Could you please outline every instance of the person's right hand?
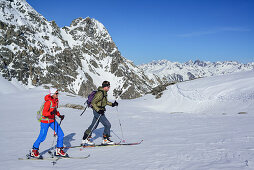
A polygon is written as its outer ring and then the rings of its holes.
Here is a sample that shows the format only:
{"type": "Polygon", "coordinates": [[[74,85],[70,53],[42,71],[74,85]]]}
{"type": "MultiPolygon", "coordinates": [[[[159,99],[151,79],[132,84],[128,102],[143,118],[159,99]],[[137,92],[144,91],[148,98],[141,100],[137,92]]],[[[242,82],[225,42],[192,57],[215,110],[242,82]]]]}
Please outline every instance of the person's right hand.
{"type": "Polygon", "coordinates": [[[59,115],[59,117],[61,120],[62,121],[64,119],[65,115],[59,115]]]}
{"type": "Polygon", "coordinates": [[[52,115],[56,115],[57,113],[56,107],[52,112],[49,113],[52,115]]]}

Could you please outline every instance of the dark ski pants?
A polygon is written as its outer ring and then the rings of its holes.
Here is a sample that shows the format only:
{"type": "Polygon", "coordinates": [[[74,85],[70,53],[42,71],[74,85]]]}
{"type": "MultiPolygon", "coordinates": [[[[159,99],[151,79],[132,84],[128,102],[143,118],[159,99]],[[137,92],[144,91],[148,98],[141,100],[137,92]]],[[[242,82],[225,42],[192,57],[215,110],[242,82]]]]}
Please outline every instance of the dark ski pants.
{"type": "Polygon", "coordinates": [[[92,134],[92,131],[96,129],[99,123],[102,123],[104,127],[104,133],[102,134],[110,136],[110,131],[111,125],[107,118],[106,118],[105,114],[101,115],[101,116],[98,122],[97,119],[99,118],[100,114],[98,113],[94,110],[93,111],[94,116],[91,124],[86,131],[84,135],[85,137],[85,134],[89,135],[91,131],[92,134]]]}
{"type": "MultiPolygon", "coordinates": [[[[33,148],[39,149],[40,143],[44,141],[46,138],[49,127],[53,130],[54,130],[54,122],[50,123],[41,123],[41,126],[40,133],[37,139],[33,145],[33,148]]],[[[58,137],[57,140],[57,147],[63,147],[63,142],[64,134],[59,124],[55,120],[55,131],[58,137]]]]}

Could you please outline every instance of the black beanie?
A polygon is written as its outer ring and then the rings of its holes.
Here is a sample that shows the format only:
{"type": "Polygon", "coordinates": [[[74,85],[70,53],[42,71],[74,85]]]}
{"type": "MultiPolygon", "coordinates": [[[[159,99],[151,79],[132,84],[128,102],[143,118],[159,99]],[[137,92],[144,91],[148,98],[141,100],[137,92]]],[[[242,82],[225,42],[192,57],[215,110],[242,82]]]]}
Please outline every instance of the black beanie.
{"type": "Polygon", "coordinates": [[[108,81],[104,81],[102,84],[103,89],[105,87],[106,87],[110,86],[110,82],[108,81]]]}

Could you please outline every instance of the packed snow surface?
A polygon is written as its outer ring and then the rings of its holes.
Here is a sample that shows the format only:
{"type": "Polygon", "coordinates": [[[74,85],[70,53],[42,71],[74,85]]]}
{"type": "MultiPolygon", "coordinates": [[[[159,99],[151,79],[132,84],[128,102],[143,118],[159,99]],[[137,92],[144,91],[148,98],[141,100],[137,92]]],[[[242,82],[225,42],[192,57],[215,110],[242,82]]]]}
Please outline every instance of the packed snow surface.
{"type": "MultiPolygon", "coordinates": [[[[118,108],[107,107],[106,115],[112,124],[111,139],[117,142],[123,138],[127,142],[136,142],[144,140],[140,145],[132,146],[120,146],[79,149],[75,148],[66,150],[70,156],[85,156],[90,154],[90,158],[79,160],[58,160],[54,167],[51,161],[36,161],[18,160],[18,158],[23,157],[28,153],[39,134],[40,124],[36,119],[36,113],[48,91],[42,88],[24,89],[18,86],[18,82],[10,82],[0,77],[1,117],[0,122],[0,148],[1,152],[0,163],[0,169],[7,170],[37,170],[58,169],[65,170],[73,169],[165,169],[176,170],[189,169],[193,170],[220,169],[234,170],[249,169],[254,169],[254,88],[254,71],[249,71],[235,74],[205,78],[179,83],[168,87],[160,99],[156,99],[151,94],[134,100],[120,100],[118,108]],[[123,134],[121,131],[120,122],[122,126],[123,134]]],[[[66,116],[61,125],[65,134],[64,145],[69,146],[79,145],[85,129],[91,124],[93,110],[89,109],[80,117],[82,110],[60,107],[58,111],[66,116]]],[[[87,99],[65,93],[60,93],[60,106],[68,103],[82,105],[87,99]]],[[[50,156],[47,152],[56,143],[50,128],[47,138],[40,146],[40,153],[45,157],[50,156]]],[[[100,144],[104,126],[99,125],[93,134],[94,143],[100,144]]],[[[115,100],[111,97],[110,101],[115,100]]]]}

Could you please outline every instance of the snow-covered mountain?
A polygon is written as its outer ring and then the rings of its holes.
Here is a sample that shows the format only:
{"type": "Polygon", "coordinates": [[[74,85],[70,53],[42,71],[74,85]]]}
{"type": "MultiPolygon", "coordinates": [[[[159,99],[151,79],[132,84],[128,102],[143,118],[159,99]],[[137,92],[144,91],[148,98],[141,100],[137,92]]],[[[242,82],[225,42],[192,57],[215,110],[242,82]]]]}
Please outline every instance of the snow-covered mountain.
{"type": "Polygon", "coordinates": [[[191,61],[185,63],[173,62],[166,60],[162,60],[158,61],[154,61],[150,63],[141,65],[138,67],[141,68],[149,78],[154,80],[158,80],[158,78],[164,82],[164,83],[171,82],[176,82],[188,80],[192,80],[198,78],[213,76],[217,75],[221,75],[238,72],[245,71],[253,70],[254,68],[254,63],[243,64],[236,62],[229,61],[221,62],[207,62],[196,60],[195,62],[191,61]]]}
{"type": "Polygon", "coordinates": [[[7,79],[15,79],[28,87],[45,86],[50,86],[52,85],[62,91],[69,92],[83,96],[87,96],[90,92],[98,87],[102,81],[107,80],[111,82],[111,90],[108,96],[125,99],[137,98],[151,91],[151,89],[159,85],[165,86],[170,82],[189,80],[197,78],[243,71],[252,70],[254,66],[254,63],[245,64],[241,64],[234,62],[217,62],[215,63],[199,61],[183,63],[172,62],[164,60],[154,62],[137,67],[130,61],[123,57],[115,44],[106,28],[98,21],[92,18],[78,18],[72,21],[71,25],[59,28],[54,21],[48,21],[36,11],[24,0],[0,0],[0,74],[7,79]]]}
{"type": "Polygon", "coordinates": [[[156,85],[154,81],[149,81],[142,71],[138,68],[130,61],[121,56],[121,54],[113,41],[106,28],[98,21],[88,17],[84,19],[79,17],[73,21],[70,26],[59,28],[54,21],[48,21],[31,7],[25,0],[0,0],[1,9],[0,14],[0,73],[7,79],[15,78],[27,86],[31,87],[48,84],[57,87],[60,91],[64,91],[86,96],[93,90],[100,85],[102,81],[107,80],[111,82],[111,88],[114,94],[109,95],[124,98],[135,98],[140,96],[151,89],[151,87],[156,85]]]}

